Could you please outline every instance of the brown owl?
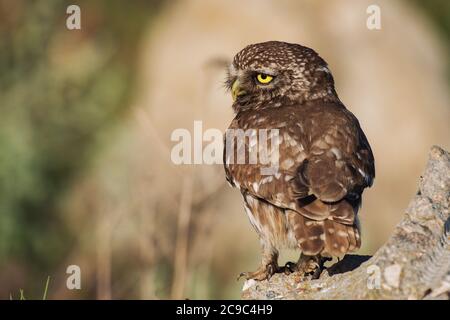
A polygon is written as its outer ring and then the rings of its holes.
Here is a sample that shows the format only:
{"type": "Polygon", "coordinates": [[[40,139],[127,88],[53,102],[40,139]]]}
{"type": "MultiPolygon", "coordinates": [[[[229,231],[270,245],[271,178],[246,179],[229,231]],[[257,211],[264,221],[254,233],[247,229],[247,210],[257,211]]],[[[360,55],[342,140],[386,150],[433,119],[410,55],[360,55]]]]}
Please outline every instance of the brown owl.
{"type": "MultiPolygon", "coordinates": [[[[229,150],[224,152],[225,171],[228,182],[241,191],[249,220],[259,235],[262,248],[262,264],[255,272],[245,272],[240,275],[249,279],[262,280],[270,278],[274,273],[284,271],[296,271],[315,277],[319,276],[325,261],[331,257],[342,256],[359,248],[361,244],[359,223],[357,215],[363,190],[371,186],[375,176],[374,159],[370,146],[356,118],[340,101],[334,87],[334,80],[326,62],[312,49],[296,44],[272,41],[247,46],[235,56],[229,68],[227,83],[234,100],[232,107],[236,115],[228,129],[240,131],[277,129],[278,163],[276,172],[265,174],[261,163],[239,163],[230,160],[229,150]],[[277,260],[281,248],[297,248],[302,252],[297,263],[289,263],[280,269],[277,260]]],[[[242,152],[242,145],[248,157],[250,151],[256,144],[251,141],[250,136],[244,135],[244,144],[233,144],[232,154],[242,152]]]]}

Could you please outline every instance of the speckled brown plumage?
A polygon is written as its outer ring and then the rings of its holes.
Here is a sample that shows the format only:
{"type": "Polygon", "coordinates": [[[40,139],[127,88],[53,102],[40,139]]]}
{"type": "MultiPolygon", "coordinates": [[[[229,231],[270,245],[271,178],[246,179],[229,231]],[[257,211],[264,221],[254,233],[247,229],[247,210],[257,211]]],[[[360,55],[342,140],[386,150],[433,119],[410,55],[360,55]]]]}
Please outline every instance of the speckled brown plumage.
{"type": "MultiPolygon", "coordinates": [[[[263,165],[259,163],[235,164],[225,159],[225,168],[227,179],[232,185],[239,188],[244,198],[245,207],[250,220],[261,240],[263,251],[262,265],[256,272],[243,274],[248,278],[263,280],[280,270],[277,263],[278,251],[283,247],[300,249],[302,256],[297,266],[306,271],[312,262],[318,266],[323,256],[341,256],[360,247],[361,242],[357,214],[364,188],[371,186],[375,175],[374,160],[369,144],[356,118],[340,101],[334,88],[334,81],[326,62],[313,50],[300,45],[273,41],[248,46],[236,55],[230,68],[227,82],[230,87],[238,80],[240,93],[233,104],[235,115],[229,129],[278,129],[279,167],[277,172],[272,175],[265,175],[261,170],[263,165]],[[274,78],[269,84],[262,84],[255,80],[256,74],[267,74],[274,78]]],[[[247,140],[243,146],[236,145],[234,151],[247,152],[256,146],[247,140]]]]}

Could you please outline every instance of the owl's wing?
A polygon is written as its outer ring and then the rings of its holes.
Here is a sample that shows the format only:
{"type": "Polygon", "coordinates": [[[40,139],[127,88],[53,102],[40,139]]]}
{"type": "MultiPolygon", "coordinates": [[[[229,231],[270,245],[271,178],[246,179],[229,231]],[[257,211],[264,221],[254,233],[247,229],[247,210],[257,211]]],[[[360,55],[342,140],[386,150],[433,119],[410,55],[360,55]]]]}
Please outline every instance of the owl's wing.
{"type": "Polygon", "coordinates": [[[308,218],[315,219],[328,214],[327,218],[347,225],[353,225],[356,219],[356,215],[361,202],[361,195],[364,189],[371,186],[375,175],[374,158],[368,142],[355,117],[349,112],[344,109],[344,113],[337,115],[324,125],[325,129],[312,140],[307,159],[298,167],[297,176],[301,184],[308,188],[311,197],[297,199],[301,207],[297,210],[308,218]]]}
{"type": "Polygon", "coordinates": [[[308,158],[298,167],[298,175],[303,184],[308,187],[311,193],[324,202],[336,202],[346,197],[351,198],[355,198],[359,197],[365,187],[371,187],[375,175],[374,160],[373,155],[367,140],[356,119],[348,110],[343,116],[332,119],[330,124],[327,125],[327,129],[313,140],[310,148],[308,158]]]}
{"type": "MultiPolygon", "coordinates": [[[[280,133],[279,156],[279,168],[273,175],[263,175],[262,165],[258,163],[254,164],[225,164],[225,169],[228,181],[240,189],[279,207],[293,210],[312,220],[323,220],[331,218],[344,224],[353,225],[360,201],[360,196],[364,188],[371,185],[375,174],[373,156],[366,138],[354,116],[344,108],[327,108],[326,112],[308,113],[308,121],[296,122],[295,117],[279,118],[278,122],[284,124],[279,129],[280,133]]],[[[251,144],[247,143],[240,148],[251,149],[251,144]]],[[[239,127],[238,123],[234,121],[234,126],[239,127]]]]}

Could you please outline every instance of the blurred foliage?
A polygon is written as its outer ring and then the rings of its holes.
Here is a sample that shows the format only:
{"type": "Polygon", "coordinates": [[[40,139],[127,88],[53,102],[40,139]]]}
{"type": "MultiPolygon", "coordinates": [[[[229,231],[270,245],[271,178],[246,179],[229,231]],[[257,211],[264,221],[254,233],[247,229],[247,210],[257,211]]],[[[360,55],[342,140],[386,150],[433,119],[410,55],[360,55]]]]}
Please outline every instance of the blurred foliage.
{"type": "Polygon", "coordinates": [[[430,0],[426,1],[420,0],[414,0],[417,6],[425,11],[427,15],[429,15],[432,21],[434,22],[445,39],[447,39],[447,45],[449,44],[448,40],[450,37],[450,2],[447,0],[430,0]]]}
{"type": "Polygon", "coordinates": [[[420,0],[414,0],[417,6],[421,9],[428,15],[430,19],[435,25],[447,49],[447,54],[449,57],[447,60],[447,77],[450,85],[450,20],[450,1],[446,0],[430,0],[426,1],[420,0]]]}
{"type": "MultiPolygon", "coordinates": [[[[159,1],[140,1],[126,2],[118,0],[76,1],[81,8],[82,30],[67,30],[66,23],[68,1],[7,1],[0,1],[0,230],[0,271],[17,264],[27,269],[25,276],[31,278],[37,274],[41,277],[50,273],[64,257],[71,245],[72,237],[62,220],[62,214],[58,208],[58,200],[73,180],[89,163],[96,140],[124,111],[132,94],[137,48],[141,34],[159,7],[159,1]]],[[[0,278],[3,288],[7,287],[8,276],[2,272],[0,278]]]]}

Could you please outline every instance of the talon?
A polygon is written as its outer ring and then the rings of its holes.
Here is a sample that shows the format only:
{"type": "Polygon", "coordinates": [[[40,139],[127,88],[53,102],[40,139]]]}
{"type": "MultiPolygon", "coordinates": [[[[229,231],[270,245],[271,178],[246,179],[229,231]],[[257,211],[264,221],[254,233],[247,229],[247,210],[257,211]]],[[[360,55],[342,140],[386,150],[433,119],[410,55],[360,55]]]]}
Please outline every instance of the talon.
{"type": "Polygon", "coordinates": [[[248,280],[250,277],[248,272],[241,272],[238,276],[236,280],[237,281],[238,281],[243,277],[246,279],[244,280],[248,280]]]}
{"type": "Polygon", "coordinates": [[[273,265],[268,265],[266,270],[266,274],[267,280],[271,280],[270,279],[272,276],[276,271],[276,269],[275,271],[273,265]]]}
{"type": "Polygon", "coordinates": [[[319,279],[321,274],[323,270],[321,268],[317,268],[313,273],[311,276],[312,279],[319,279]]]}
{"type": "Polygon", "coordinates": [[[285,274],[288,274],[296,272],[298,270],[297,265],[297,264],[291,262],[287,262],[284,267],[284,270],[285,274]]]}
{"type": "Polygon", "coordinates": [[[259,281],[265,280],[269,280],[272,276],[274,274],[280,271],[280,269],[277,265],[273,263],[268,263],[270,264],[260,266],[260,268],[254,272],[243,272],[238,276],[237,280],[238,280],[242,277],[246,277],[246,280],[253,279],[259,281]]]}

